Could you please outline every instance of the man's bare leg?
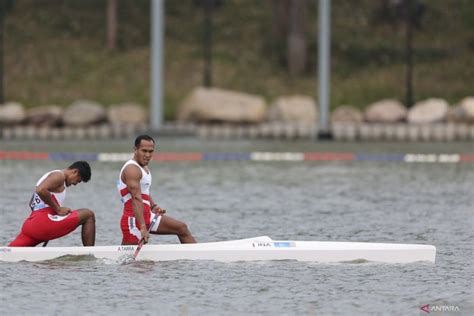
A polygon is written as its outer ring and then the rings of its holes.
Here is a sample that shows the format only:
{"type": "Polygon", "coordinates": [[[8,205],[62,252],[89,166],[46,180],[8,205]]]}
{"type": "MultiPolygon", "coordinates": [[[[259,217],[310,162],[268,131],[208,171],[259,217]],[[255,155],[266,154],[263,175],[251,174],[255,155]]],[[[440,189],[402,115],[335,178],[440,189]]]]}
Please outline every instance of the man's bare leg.
{"type": "Polygon", "coordinates": [[[161,235],[177,235],[181,243],[197,243],[197,242],[192,235],[185,223],[172,218],[166,215],[162,215],[158,229],[156,231],[152,231],[151,233],[161,235]]]}
{"type": "Polygon", "coordinates": [[[95,217],[94,212],[88,209],[82,209],[78,210],[79,221],[79,225],[82,225],[82,230],[81,234],[82,242],[84,246],[94,246],[95,242],[95,217]]]}

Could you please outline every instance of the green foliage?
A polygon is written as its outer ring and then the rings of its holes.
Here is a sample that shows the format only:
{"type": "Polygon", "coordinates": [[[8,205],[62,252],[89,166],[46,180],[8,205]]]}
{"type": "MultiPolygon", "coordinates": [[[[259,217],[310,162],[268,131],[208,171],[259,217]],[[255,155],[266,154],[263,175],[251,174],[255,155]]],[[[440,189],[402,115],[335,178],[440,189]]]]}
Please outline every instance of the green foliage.
{"type": "MultiPolygon", "coordinates": [[[[85,98],[96,100],[105,105],[133,101],[149,106],[150,42],[150,0],[118,0],[118,49],[109,52],[105,46],[105,0],[17,0],[5,19],[5,95],[7,100],[17,100],[28,106],[47,104],[68,105],[76,99],[85,98]]],[[[317,7],[313,0],[308,2],[306,30],[310,57],[306,75],[299,78],[289,78],[283,61],[286,55],[286,44],[272,42],[271,1],[237,0],[224,0],[219,8],[214,12],[213,79],[214,86],[262,95],[270,102],[277,96],[285,94],[305,94],[315,97],[317,92],[316,70],[317,64],[317,7]]],[[[384,98],[404,99],[404,31],[402,27],[390,24],[375,24],[372,18],[380,2],[371,0],[332,0],[332,65],[331,108],[347,103],[363,108],[373,101],[384,98]]],[[[471,81],[474,76],[474,0],[425,0],[426,10],[420,28],[415,31],[414,39],[415,59],[415,100],[431,97],[442,97],[453,103],[473,93],[471,81]]],[[[168,1],[166,2],[165,67],[165,114],[167,119],[172,119],[179,104],[194,87],[202,84],[203,76],[203,11],[193,0],[168,1]]]]}

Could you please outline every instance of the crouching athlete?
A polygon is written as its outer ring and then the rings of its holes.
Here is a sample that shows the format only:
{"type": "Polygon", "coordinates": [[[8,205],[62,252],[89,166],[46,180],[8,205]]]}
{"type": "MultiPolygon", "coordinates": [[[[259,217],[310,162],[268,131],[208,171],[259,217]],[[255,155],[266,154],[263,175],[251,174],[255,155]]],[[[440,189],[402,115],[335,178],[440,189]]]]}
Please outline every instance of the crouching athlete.
{"type": "Polygon", "coordinates": [[[36,189],[30,201],[31,214],[24,222],[19,235],[7,246],[14,247],[32,247],[44,242],[62,237],[74,231],[78,226],[82,225],[82,242],[84,246],[94,246],[95,242],[95,215],[91,210],[87,209],[72,210],[68,207],[62,206],[66,196],[66,188],[81,182],[88,182],[91,177],[91,172],[90,165],[84,161],[77,161],[64,170],[53,170],[43,175],[38,181],[36,185],[36,189]]]}

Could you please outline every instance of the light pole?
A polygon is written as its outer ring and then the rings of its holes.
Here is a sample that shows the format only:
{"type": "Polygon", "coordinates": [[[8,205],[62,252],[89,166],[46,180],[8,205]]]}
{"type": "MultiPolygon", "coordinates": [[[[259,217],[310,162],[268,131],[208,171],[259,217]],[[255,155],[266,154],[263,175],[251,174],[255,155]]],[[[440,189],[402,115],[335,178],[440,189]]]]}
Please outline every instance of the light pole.
{"type": "Polygon", "coordinates": [[[332,135],[329,126],[329,122],[328,118],[329,114],[330,94],[330,10],[330,0],[319,0],[319,39],[318,46],[319,50],[318,59],[318,77],[319,89],[318,89],[320,113],[320,124],[318,134],[318,139],[331,139],[332,135]]]}
{"type": "Polygon", "coordinates": [[[154,131],[158,131],[163,122],[163,74],[164,46],[163,38],[164,36],[164,15],[163,11],[164,5],[164,0],[151,0],[152,11],[151,22],[152,26],[151,35],[151,70],[152,68],[151,77],[151,100],[150,117],[151,129],[154,131]]]}

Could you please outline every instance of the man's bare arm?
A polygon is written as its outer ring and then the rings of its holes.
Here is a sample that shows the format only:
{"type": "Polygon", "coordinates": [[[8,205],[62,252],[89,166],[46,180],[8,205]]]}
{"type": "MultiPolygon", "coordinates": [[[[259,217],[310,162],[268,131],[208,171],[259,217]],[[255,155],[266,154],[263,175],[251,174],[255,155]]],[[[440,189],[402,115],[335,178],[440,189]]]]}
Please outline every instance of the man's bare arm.
{"type": "Polygon", "coordinates": [[[66,207],[61,207],[53,198],[50,192],[55,192],[59,190],[64,185],[65,177],[62,172],[51,172],[48,176],[41,184],[36,187],[36,192],[43,201],[52,208],[59,215],[65,215],[71,212],[71,209],[66,207]]]}

